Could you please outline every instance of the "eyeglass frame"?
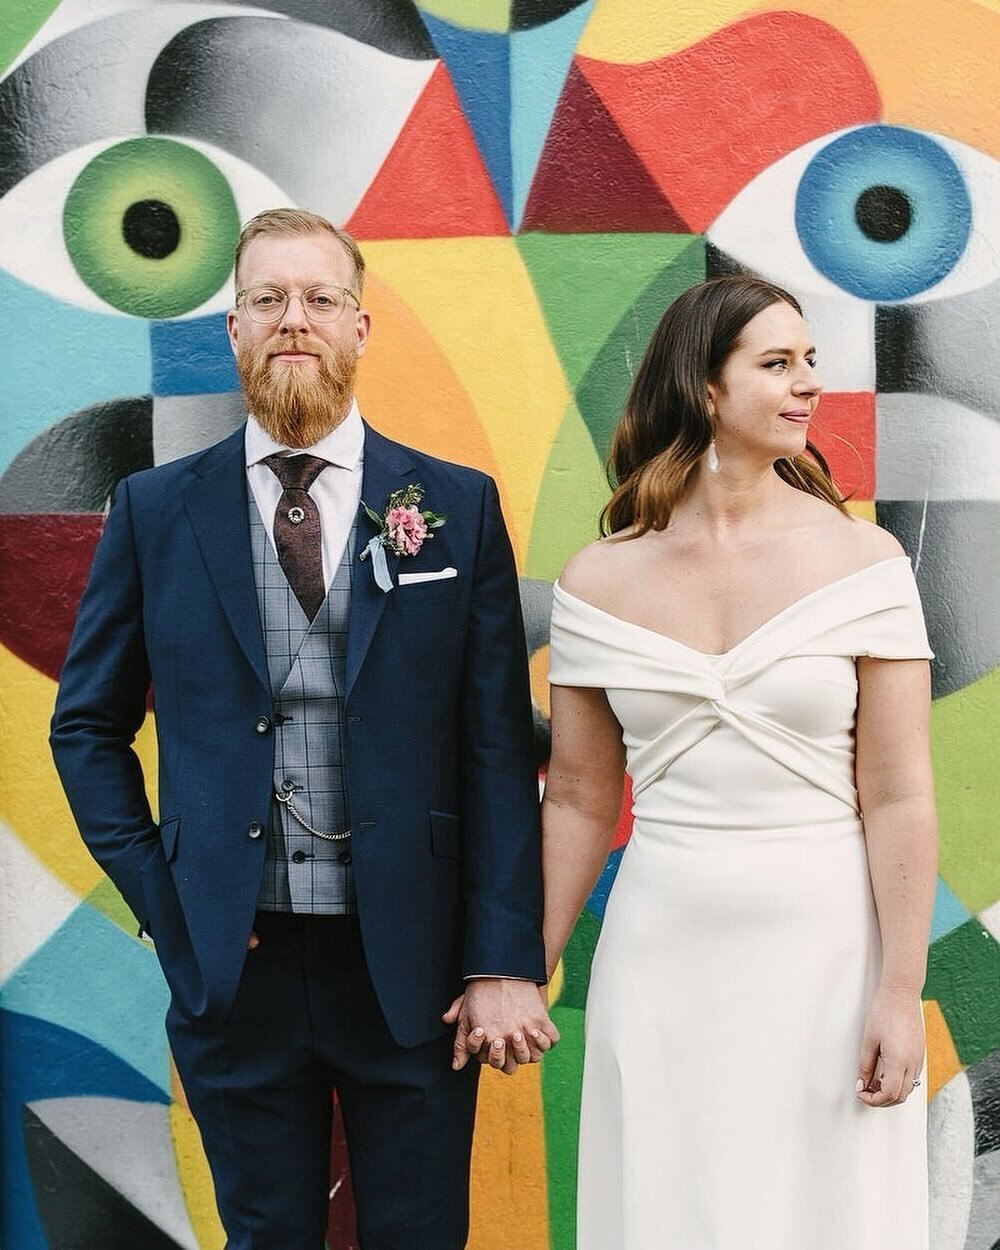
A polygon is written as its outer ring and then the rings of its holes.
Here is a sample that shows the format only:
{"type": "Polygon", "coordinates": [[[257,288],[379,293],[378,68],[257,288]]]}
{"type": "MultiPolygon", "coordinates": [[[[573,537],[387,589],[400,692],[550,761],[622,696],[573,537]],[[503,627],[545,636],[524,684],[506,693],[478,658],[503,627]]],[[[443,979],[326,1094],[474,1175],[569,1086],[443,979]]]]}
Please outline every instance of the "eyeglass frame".
{"type": "Polygon", "coordinates": [[[310,291],[319,290],[338,291],[353,300],[356,306],[356,312],[361,310],[360,298],[349,288],[334,283],[318,282],[304,288],[300,291],[289,291],[277,284],[261,283],[235,292],[235,306],[239,309],[241,298],[248,317],[256,323],[264,325],[277,324],[285,316],[292,296],[298,296],[305,316],[311,320],[317,320],[317,324],[333,324],[340,319],[344,309],[329,321],[318,320],[311,316],[305,302],[305,295],[310,291]],[[262,321],[251,312],[244,297],[254,290],[267,290],[283,293],[284,303],[279,313],[273,319],[262,321]]]}

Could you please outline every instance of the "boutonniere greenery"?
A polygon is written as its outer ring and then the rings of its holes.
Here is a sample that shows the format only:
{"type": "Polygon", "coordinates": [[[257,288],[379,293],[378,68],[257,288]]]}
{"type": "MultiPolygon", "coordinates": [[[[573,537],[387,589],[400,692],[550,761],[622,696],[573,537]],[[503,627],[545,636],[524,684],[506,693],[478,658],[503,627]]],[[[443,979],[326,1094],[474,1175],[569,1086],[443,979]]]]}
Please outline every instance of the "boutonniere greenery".
{"type": "Polygon", "coordinates": [[[419,552],[425,540],[433,538],[432,531],[444,525],[447,519],[446,515],[417,507],[423,498],[423,487],[416,482],[391,493],[381,515],[362,500],[361,505],[369,518],[378,528],[379,532],[372,537],[360,555],[361,560],[371,557],[376,584],[385,592],[394,588],[386,557],[387,550],[398,556],[414,556],[419,552]]]}

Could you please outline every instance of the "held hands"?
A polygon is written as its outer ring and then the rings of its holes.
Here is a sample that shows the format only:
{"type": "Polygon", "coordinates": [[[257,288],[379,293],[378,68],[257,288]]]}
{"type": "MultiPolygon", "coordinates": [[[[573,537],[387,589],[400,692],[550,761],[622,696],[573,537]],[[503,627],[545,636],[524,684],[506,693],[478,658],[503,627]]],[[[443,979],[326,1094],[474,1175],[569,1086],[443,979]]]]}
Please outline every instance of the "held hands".
{"type": "Polygon", "coordinates": [[[455,999],[443,1018],[445,1022],[457,1024],[452,1065],[455,1070],[463,1069],[470,1057],[512,1076],[520,1064],[537,1062],[559,1039],[559,1032],[547,1014],[545,989],[529,981],[496,978],[478,978],[468,982],[465,993],[455,999]]]}
{"type": "Polygon", "coordinates": [[[919,1074],[923,1066],[925,1043],[919,992],[903,989],[879,988],[868,1014],[859,1067],[856,1094],[859,1101],[871,1108],[901,1105],[919,1084],[919,1074]]]}

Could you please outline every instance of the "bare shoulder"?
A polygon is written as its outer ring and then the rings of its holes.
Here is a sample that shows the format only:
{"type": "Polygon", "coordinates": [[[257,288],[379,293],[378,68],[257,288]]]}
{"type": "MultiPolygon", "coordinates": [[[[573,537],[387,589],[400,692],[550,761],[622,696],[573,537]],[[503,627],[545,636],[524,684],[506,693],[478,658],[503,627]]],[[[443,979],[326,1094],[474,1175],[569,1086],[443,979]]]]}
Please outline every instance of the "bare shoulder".
{"type": "Polygon", "coordinates": [[[907,555],[896,537],[876,524],[865,519],[853,515],[844,519],[847,524],[841,527],[842,541],[849,544],[851,552],[860,566],[907,555]]]}
{"type": "Polygon", "coordinates": [[[626,573],[634,557],[635,542],[617,536],[602,539],[589,545],[570,558],[558,578],[560,587],[573,596],[599,606],[606,600],[609,582],[613,583],[626,573]]]}

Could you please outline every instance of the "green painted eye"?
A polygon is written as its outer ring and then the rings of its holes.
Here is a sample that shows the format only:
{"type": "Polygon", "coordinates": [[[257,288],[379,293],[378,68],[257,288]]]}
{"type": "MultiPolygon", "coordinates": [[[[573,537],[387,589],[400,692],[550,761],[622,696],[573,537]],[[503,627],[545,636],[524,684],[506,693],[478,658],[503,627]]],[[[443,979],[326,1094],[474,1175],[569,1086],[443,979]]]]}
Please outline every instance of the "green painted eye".
{"type": "Polygon", "coordinates": [[[68,193],[63,214],[63,232],[68,253],[79,276],[99,297],[122,312],[153,319],[174,317],[197,307],[215,294],[230,273],[239,226],[238,210],[228,181],[209,159],[191,147],[168,139],[151,137],[128,140],[103,151],[83,168],[68,193]]]}

